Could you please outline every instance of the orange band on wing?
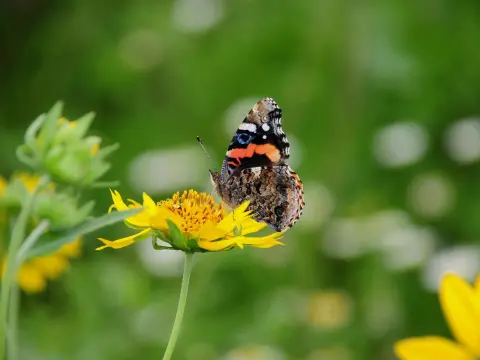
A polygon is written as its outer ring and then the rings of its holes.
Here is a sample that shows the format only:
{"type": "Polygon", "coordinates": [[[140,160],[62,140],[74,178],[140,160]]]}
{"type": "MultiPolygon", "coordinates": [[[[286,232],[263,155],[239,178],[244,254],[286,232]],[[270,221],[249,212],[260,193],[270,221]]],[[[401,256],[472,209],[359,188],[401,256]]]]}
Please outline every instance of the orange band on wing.
{"type": "Polygon", "coordinates": [[[260,145],[256,146],[255,153],[262,155],[266,155],[272,162],[278,162],[280,159],[280,151],[274,145],[268,144],[263,144],[265,145],[260,145]]]}
{"type": "Polygon", "coordinates": [[[254,154],[265,155],[273,162],[278,162],[280,159],[280,152],[275,146],[270,144],[258,145],[251,143],[245,149],[241,148],[232,149],[229,155],[230,158],[234,158],[240,163],[242,158],[251,158],[254,154]]]}
{"type": "Polygon", "coordinates": [[[240,164],[242,158],[251,158],[255,152],[255,148],[258,146],[252,143],[245,148],[246,149],[240,148],[236,148],[231,150],[229,157],[236,159],[240,164]]]}

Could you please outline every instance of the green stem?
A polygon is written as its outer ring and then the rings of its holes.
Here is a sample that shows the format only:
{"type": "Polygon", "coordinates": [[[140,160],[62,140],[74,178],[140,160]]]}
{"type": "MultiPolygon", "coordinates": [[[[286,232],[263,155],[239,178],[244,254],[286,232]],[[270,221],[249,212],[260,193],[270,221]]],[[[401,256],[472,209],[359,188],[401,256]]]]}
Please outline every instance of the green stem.
{"type": "Polygon", "coordinates": [[[175,318],[173,326],[166,350],[163,357],[163,360],[170,360],[174,350],[179,335],[184,313],[188,292],[189,283],[193,262],[194,253],[185,253],[185,259],[183,275],[181,288],[180,295],[175,318]]]}
{"type": "Polygon", "coordinates": [[[48,177],[42,177],[34,191],[27,198],[21,209],[13,227],[11,239],[9,244],[6,262],[5,271],[1,285],[0,304],[0,360],[5,360],[6,330],[7,315],[9,307],[10,292],[17,273],[17,268],[16,259],[17,253],[25,237],[26,228],[38,189],[42,187],[48,181],[48,177]]]}
{"type": "Polygon", "coordinates": [[[8,319],[7,350],[8,356],[8,360],[18,360],[18,320],[20,305],[20,290],[17,284],[15,283],[11,287],[10,305],[10,309],[8,319]]]}
{"type": "Polygon", "coordinates": [[[47,230],[51,223],[47,220],[42,220],[37,226],[24,241],[19,249],[16,258],[17,271],[25,261],[27,254],[36,242],[41,236],[47,230]]]}

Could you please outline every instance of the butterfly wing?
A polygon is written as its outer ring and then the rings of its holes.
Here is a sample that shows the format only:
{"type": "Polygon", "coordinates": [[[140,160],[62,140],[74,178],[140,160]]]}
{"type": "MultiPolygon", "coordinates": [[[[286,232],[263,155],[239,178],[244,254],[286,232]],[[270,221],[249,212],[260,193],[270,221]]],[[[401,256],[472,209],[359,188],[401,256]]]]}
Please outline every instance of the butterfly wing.
{"type": "Polygon", "coordinates": [[[257,167],[244,169],[237,175],[229,177],[226,181],[220,181],[216,183],[217,190],[227,204],[233,208],[235,208],[248,199],[250,202],[249,208],[253,213],[253,217],[258,221],[265,222],[270,226],[277,231],[283,231],[292,226],[301,216],[304,205],[303,185],[296,173],[292,171],[288,165],[280,165],[267,168],[257,167]]]}
{"type": "Polygon", "coordinates": [[[278,106],[276,102],[271,98],[263,98],[251,109],[243,121],[239,126],[229,145],[222,167],[221,176],[225,179],[235,173],[239,173],[242,169],[264,166],[270,166],[284,164],[289,157],[289,142],[282,128],[281,121],[282,110],[278,106]]]}

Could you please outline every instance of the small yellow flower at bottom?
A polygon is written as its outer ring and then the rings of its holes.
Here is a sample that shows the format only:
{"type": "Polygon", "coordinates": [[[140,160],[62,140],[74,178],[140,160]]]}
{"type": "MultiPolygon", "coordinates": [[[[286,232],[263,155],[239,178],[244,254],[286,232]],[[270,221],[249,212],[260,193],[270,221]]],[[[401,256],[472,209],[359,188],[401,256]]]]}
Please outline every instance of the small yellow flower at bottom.
{"type": "Polygon", "coordinates": [[[169,199],[156,203],[144,192],[142,205],[134,200],[128,199],[128,206],[123,200],[122,196],[116,191],[111,191],[113,203],[109,210],[123,211],[143,207],[143,211],[133,216],[126,218],[125,222],[128,227],[141,230],[133,235],[113,241],[100,238],[104,245],[96,249],[100,250],[108,248],[119,249],[151,236],[156,237],[168,242],[175,249],[192,252],[201,251],[217,251],[228,250],[234,247],[252,246],[259,248],[267,248],[283,244],[279,240],[283,234],[279,232],[259,237],[252,237],[246,236],[257,232],[268,226],[264,223],[258,223],[252,217],[252,213],[246,209],[250,203],[246,202],[231,212],[227,213],[221,204],[216,203],[211,195],[191,190],[181,193],[177,192],[169,199]]]}
{"type": "Polygon", "coordinates": [[[395,352],[401,360],[475,360],[480,357],[480,275],[477,279],[474,285],[470,286],[465,280],[453,274],[448,274],[443,278],[439,293],[442,308],[451,330],[458,343],[452,341],[441,337],[431,336],[403,339],[395,344],[395,352]]]}

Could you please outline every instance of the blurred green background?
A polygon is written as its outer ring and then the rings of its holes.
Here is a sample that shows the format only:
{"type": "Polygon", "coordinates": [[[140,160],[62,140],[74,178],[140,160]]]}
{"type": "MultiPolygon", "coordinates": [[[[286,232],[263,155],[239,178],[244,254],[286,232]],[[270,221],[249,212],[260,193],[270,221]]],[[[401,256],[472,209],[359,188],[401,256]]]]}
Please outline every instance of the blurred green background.
{"type": "MultiPolygon", "coordinates": [[[[273,96],[284,111],[284,129],[292,143],[292,165],[305,183],[306,206],[303,218],[285,237],[286,246],[267,250],[251,249],[197,256],[183,330],[173,359],[193,360],[317,360],[394,359],[391,346],[396,339],[417,335],[449,335],[435,293],[442,273],[453,270],[471,280],[480,269],[480,167],[480,7],[478,1],[337,1],[333,0],[275,1],[178,0],[160,1],[71,1],[5,0],[0,3],[0,173],[7,177],[20,166],[13,153],[30,121],[60,98],[66,102],[66,115],[72,120],[93,109],[98,115],[92,129],[108,143],[122,144],[105,179],[121,179],[120,194],[137,200],[144,190],[159,200],[189,187],[211,192],[207,170],[212,167],[194,139],[199,134],[219,166],[234,130],[254,103],[264,96],[273,96]]],[[[92,236],[85,238],[82,257],[72,262],[70,270],[43,293],[22,297],[21,337],[22,359],[161,359],[170,332],[179,291],[182,255],[171,252],[151,252],[148,241],[119,251],[94,252],[99,242],[92,236]]],[[[111,201],[107,190],[95,191],[98,214],[105,212],[111,201]]],[[[95,235],[113,239],[126,235],[126,229],[118,225],[95,235]]]]}

